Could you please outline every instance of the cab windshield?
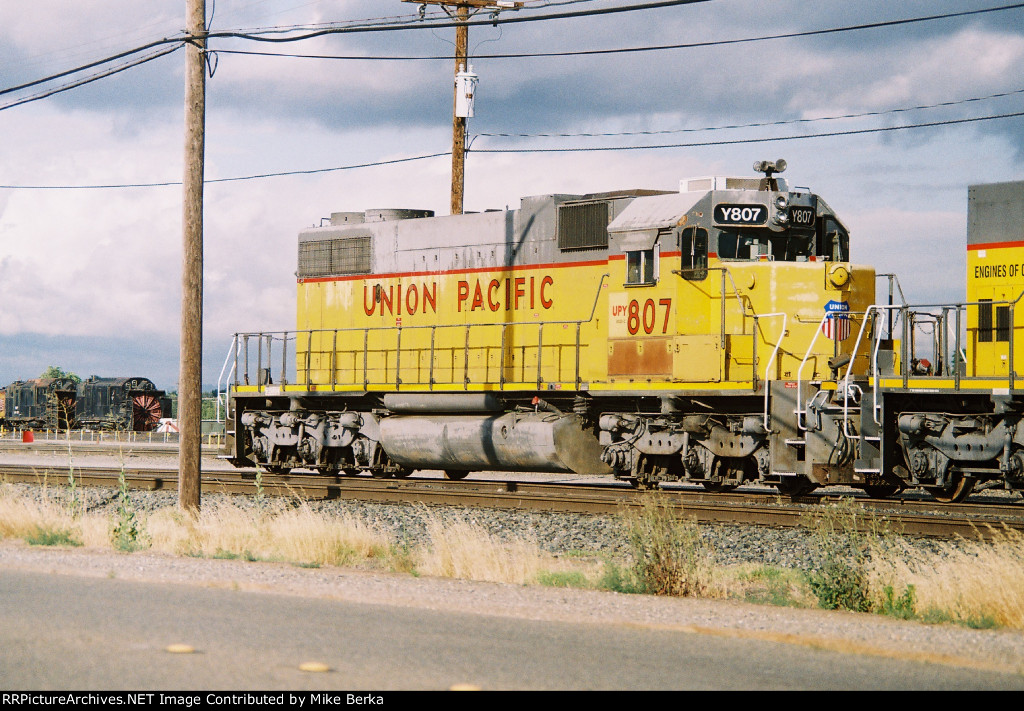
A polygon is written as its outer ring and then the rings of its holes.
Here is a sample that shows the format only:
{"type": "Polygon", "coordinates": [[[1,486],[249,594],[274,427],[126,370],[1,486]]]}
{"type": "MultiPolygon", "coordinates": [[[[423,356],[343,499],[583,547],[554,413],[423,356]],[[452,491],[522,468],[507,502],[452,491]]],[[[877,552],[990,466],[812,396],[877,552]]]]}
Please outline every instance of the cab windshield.
{"type": "Polygon", "coordinates": [[[813,234],[792,232],[778,233],[762,230],[721,230],[718,239],[718,255],[720,259],[739,260],[757,260],[763,258],[779,261],[804,261],[811,255],[814,245],[813,234]]]}

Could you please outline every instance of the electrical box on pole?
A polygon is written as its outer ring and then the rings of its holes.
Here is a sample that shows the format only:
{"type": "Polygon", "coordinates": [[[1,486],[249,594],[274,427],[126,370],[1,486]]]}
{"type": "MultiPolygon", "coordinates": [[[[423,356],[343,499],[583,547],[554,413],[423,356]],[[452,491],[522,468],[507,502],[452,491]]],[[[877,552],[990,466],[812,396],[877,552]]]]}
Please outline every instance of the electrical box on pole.
{"type": "Polygon", "coordinates": [[[463,65],[455,76],[455,116],[462,118],[469,118],[474,116],[474,106],[475,92],[478,81],[478,75],[473,72],[473,68],[470,64],[467,70],[463,65]]]}
{"type": "Polygon", "coordinates": [[[452,19],[456,21],[456,32],[455,55],[456,71],[454,87],[452,164],[451,199],[451,214],[463,214],[466,119],[474,116],[474,97],[478,78],[468,63],[468,21],[475,13],[486,11],[491,12],[491,19],[496,25],[498,14],[503,10],[518,10],[524,3],[518,0],[402,0],[418,4],[420,19],[424,19],[427,5],[437,5],[452,19]]]}

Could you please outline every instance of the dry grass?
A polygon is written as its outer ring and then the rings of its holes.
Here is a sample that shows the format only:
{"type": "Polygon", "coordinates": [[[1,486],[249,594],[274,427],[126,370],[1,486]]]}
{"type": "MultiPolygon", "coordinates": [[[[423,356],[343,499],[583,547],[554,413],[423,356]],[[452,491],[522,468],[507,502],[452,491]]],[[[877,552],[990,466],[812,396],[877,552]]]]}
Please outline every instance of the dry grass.
{"type": "Polygon", "coordinates": [[[246,509],[231,505],[205,508],[197,520],[176,509],[163,509],[146,519],[145,527],[154,549],[177,554],[198,555],[208,557],[226,556],[270,560],[281,560],[306,565],[351,565],[366,559],[387,557],[391,547],[388,536],[349,516],[324,516],[304,507],[272,510],[246,509]]]}
{"type": "Polygon", "coordinates": [[[417,556],[417,571],[430,575],[497,582],[523,583],[534,582],[540,572],[555,566],[554,557],[543,553],[535,543],[518,539],[507,542],[500,541],[479,525],[459,519],[446,523],[431,512],[427,512],[427,529],[430,542],[417,556]]]}
{"type": "Polygon", "coordinates": [[[917,617],[946,619],[971,624],[987,622],[1002,627],[1024,630],[1024,534],[1008,529],[990,530],[991,541],[961,541],[955,546],[946,543],[936,554],[921,555],[901,546],[876,553],[869,568],[869,585],[876,604],[884,604],[886,586],[897,596],[902,595],[912,585],[917,617]]]}
{"type": "Polygon", "coordinates": [[[706,597],[716,598],[730,596],[721,578],[721,569],[713,564],[714,550],[702,539],[700,527],[692,520],[679,519],[658,495],[645,497],[640,509],[627,511],[624,517],[632,552],[633,565],[630,573],[637,586],[637,591],[660,595],[706,597]]]}
{"type": "MultiPolygon", "coordinates": [[[[460,519],[444,520],[424,508],[428,535],[425,543],[406,549],[395,544],[386,533],[355,517],[318,514],[306,506],[244,507],[229,504],[205,506],[197,520],[172,507],[139,517],[145,547],[171,554],[287,561],[298,565],[365,566],[430,575],[519,584],[535,583],[724,598],[728,597],[775,604],[806,605],[810,599],[807,583],[797,572],[752,567],[716,568],[695,524],[671,520],[661,508],[652,504],[628,521],[634,546],[632,561],[558,558],[541,550],[533,540],[499,540],[480,525],[460,519]]],[[[867,591],[873,610],[893,614],[893,602],[918,619],[990,624],[1024,631],[1024,534],[1004,529],[992,533],[992,541],[959,542],[927,556],[889,538],[874,540],[867,570],[867,591]]],[[[0,484],[0,538],[21,538],[33,543],[113,548],[116,514],[87,513],[66,504],[33,501],[14,492],[13,488],[0,484]]]]}
{"type": "Polygon", "coordinates": [[[33,540],[41,535],[64,540],[68,543],[93,547],[109,546],[109,523],[106,518],[96,515],[75,516],[71,509],[52,502],[38,503],[14,494],[6,487],[0,486],[0,538],[18,538],[33,540]]]}

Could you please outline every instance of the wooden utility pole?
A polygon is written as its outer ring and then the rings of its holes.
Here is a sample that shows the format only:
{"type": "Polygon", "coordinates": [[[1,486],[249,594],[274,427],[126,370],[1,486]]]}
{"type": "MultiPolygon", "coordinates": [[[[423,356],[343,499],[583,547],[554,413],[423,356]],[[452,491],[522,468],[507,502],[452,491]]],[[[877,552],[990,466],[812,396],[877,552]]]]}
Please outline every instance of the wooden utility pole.
{"type": "Polygon", "coordinates": [[[196,515],[200,507],[201,479],[201,423],[203,256],[203,210],[205,131],[205,73],[206,21],[205,0],[187,0],[186,25],[188,33],[194,38],[186,47],[185,123],[185,151],[183,187],[183,235],[180,358],[178,394],[179,458],[179,507],[196,515]]]}
{"type": "MultiPolygon", "coordinates": [[[[517,9],[523,5],[521,1],[505,0],[402,0],[421,6],[421,12],[426,5],[439,5],[447,14],[458,22],[456,29],[455,58],[454,74],[456,78],[463,69],[468,69],[468,21],[471,9],[474,14],[482,10],[492,10],[495,14],[503,9],[517,9]],[[455,8],[454,16],[450,8],[455,8]]],[[[453,130],[451,200],[451,214],[462,214],[464,202],[466,118],[456,115],[455,107],[458,102],[458,85],[456,81],[453,93],[453,130]]]]}
{"type": "MultiPolygon", "coordinates": [[[[467,119],[456,115],[455,110],[456,97],[453,91],[453,138],[452,161],[451,198],[451,215],[462,214],[464,205],[465,159],[465,142],[467,119]]],[[[467,68],[468,38],[468,27],[465,23],[469,16],[469,7],[465,4],[458,4],[457,9],[457,16],[459,23],[456,29],[455,64],[455,77],[463,70],[467,68]]]]}

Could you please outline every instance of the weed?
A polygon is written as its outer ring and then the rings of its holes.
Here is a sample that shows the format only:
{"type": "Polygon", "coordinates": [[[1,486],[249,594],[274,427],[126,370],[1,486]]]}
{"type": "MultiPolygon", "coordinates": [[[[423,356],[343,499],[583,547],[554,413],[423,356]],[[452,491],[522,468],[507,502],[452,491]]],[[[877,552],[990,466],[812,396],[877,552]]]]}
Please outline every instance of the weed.
{"type": "Polygon", "coordinates": [[[919,615],[918,619],[927,624],[958,624],[973,629],[996,629],[1001,626],[993,616],[985,614],[971,614],[961,617],[956,615],[948,610],[943,610],[936,608],[928,608],[919,615]]]}
{"type": "Polygon", "coordinates": [[[24,540],[31,545],[50,546],[80,546],[83,544],[75,538],[73,533],[67,529],[56,529],[37,526],[35,531],[29,533],[24,536],[24,540]]]}
{"type": "Polygon", "coordinates": [[[679,521],[663,503],[655,498],[656,494],[644,501],[640,511],[626,515],[626,525],[633,556],[633,573],[643,592],[660,595],[691,596],[703,594],[710,590],[711,551],[702,540],[699,528],[693,521],[679,521]]]}
{"type": "Polygon", "coordinates": [[[130,498],[126,481],[124,466],[122,465],[118,479],[119,483],[118,504],[114,526],[111,537],[115,548],[123,552],[132,552],[145,547],[143,530],[130,498]]]}
{"type": "Polygon", "coordinates": [[[735,572],[736,594],[746,602],[788,607],[802,607],[807,604],[805,591],[807,587],[806,578],[801,573],[791,570],[786,570],[770,566],[758,566],[750,570],[740,569],[735,572]]]}
{"type": "Polygon", "coordinates": [[[635,594],[644,592],[632,569],[624,566],[615,561],[609,560],[605,562],[602,574],[596,584],[597,589],[629,594],[635,594]]]}
{"type": "Polygon", "coordinates": [[[68,506],[70,514],[75,517],[85,512],[84,504],[79,498],[79,493],[75,473],[73,451],[70,439],[70,427],[67,431],[68,465],[68,480],[69,502],[68,506]]]}
{"type": "Polygon", "coordinates": [[[888,585],[883,588],[884,599],[878,612],[884,615],[900,619],[908,620],[913,619],[917,616],[916,609],[916,597],[914,585],[910,584],[905,587],[903,594],[896,598],[893,585],[888,585]]]}
{"type": "Polygon", "coordinates": [[[215,559],[226,560],[243,560],[247,562],[255,562],[260,559],[247,549],[239,553],[218,548],[211,557],[215,559]]]}
{"type": "Polygon", "coordinates": [[[583,572],[570,570],[571,571],[542,571],[537,574],[536,581],[538,584],[549,587],[580,588],[589,588],[591,586],[586,576],[583,572]]]}
{"type": "Polygon", "coordinates": [[[392,545],[386,557],[390,569],[394,572],[418,575],[416,568],[416,552],[413,546],[406,538],[401,543],[392,545]]]}
{"type": "Polygon", "coordinates": [[[808,576],[808,584],[823,609],[842,609],[861,612],[872,611],[872,597],[869,585],[869,563],[872,549],[879,550],[886,547],[880,542],[887,531],[876,518],[869,514],[854,500],[845,498],[811,515],[809,524],[822,557],[825,562],[808,576]]]}
{"type": "Polygon", "coordinates": [[[256,491],[255,496],[255,501],[257,506],[261,511],[265,506],[266,502],[265,491],[263,485],[263,471],[258,462],[256,465],[255,484],[256,491]]]}
{"type": "Polygon", "coordinates": [[[808,580],[811,589],[817,598],[820,607],[824,609],[840,609],[861,612],[871,611],[871,605],[866,584],[866,576],[859,561],[851,562],[841,559],[829,559],[823,566],[809,575],[808,580]]]}

